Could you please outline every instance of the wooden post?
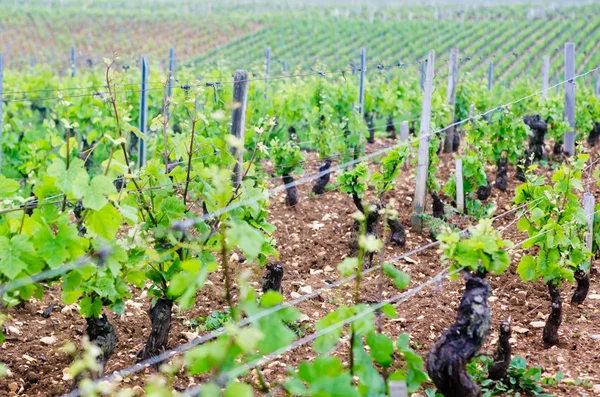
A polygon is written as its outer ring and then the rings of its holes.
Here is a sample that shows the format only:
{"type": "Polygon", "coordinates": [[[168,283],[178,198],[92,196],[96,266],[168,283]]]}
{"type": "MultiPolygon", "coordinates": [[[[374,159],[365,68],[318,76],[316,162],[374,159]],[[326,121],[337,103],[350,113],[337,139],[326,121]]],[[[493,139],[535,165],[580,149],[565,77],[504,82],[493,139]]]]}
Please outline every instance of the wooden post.
{"type": "Polygon", "coordinates": [[[493,86],[493,75],[494,65],[493,61],[490,61],[488,68],[488,91],[491,91],[493,86]]]}
{"type": "Polygon", "coordinates": [[[548,56],[544,56],[543,58],[542,73],[542,82],[543,98],[547,98],[548,94],[549,84],[550,59],[550,57],[548,56]]]}
{"type": "Polygon", "coordinates": [[[462,158],[455,158],[455,173],[456,195],[456,200],[457,210],[464,213],[465,204],[464,197],[463,177],[462,168],[462,158]]]}
{"type": "MultiPolygon", "coordinates": [[[[400,142],[407,142],[409,137],[409,122],[407,121],[402,121],[400,125],[400,133],[399,138],[400,142]]],[[[402,166],[402,171],[407,171],[408,169],[408,165],[409,161],[405,161],[402,166]]]]}
{"type": "MultiPolygon", "coordinates": [[[[231,134],[243,142],[244,138],[245,128],[246,112],[248,92],[248,72],[245,70],[237,70],[234,75],[233,100],[232,120],[231,129],[231,134]]],[[[233,173],[233,187],[236,188],[242,183],[243,151],[233,147],[231,150],[236,160],[233,173]]]]}
{"type": "Polygon", "coordinates": [[[400,125],[400,136],[399,138],[401,142],[407,141],[408,140],[409,132],[409,122],[407,121],[402,121],[400,125]]]}
{"type": "Polygon", "coordinates": [[[412,229],[415,232],[421,232],[423,228],[423,220],[421,215],[424,212],[426,199],[426,188],[429,160],[429,144],[430,140],[431,106],[433,86],[435,54],[435,51],[430,50],[428,55],[423,97],[419,138],[418,161],[415,195],[413,204],[412,229]]]}
{"type": "Polygon", "coordinates": [[[570,131],[567,131],[564,136],[564,145],[563,150],[568,156],[572,156],[575,151],[575,92],[574,87],[575,65],[575,50],[573,41],[565,44],[565,81],[566,79],[565,88],[565,117],[568,121],[570,125],[570,131]]]}
{"type": "MultiPolygon", "coordinates": [[[[141,60],[141,77],[140,96],[139,119],[138,127],[141,133],[145,135],[147,134],[148,122],[148,72],[148,65],[146,57],[142,55],[141,60]]],[[[138,168],[142,168],[146,161],[146,149],[144,140],[138,137],[138,168]]]]}
{"type": "Polygon", "coordinates": [[[420,65],[420,85],[422,90],[424,90],[425,78],[425,61],[422,61],[420,65]]]}
{"type": "MultiPolygon", "coordinates": [[[[450,52],[449,71],[448,81],[447,100],[450,107],[451,123],[454,123],[456,102],[456,90],[458,82],[458,62],[459,52],[457,48],[452,48],[450,52]]],[[[449,153],[453,152],[455,129],[457,129],[453,126],[447,129],[444,146],[444,152],[449,153]]]]}
{"type": "Polygon", "coordinates": [[[71,51],[71,63],[72,77],[75,77],[76,75],[76,51],[74,46],[72,46],[71,51]]]}
{"type": "MultiPolygon", "coordinates": [[[[173,81],[174,63],[175,57],[174,48],[171,47],[169,51],[168,70],[167,94],[167,98],[168,98],[172,97],[173,85],[173,81]]],[[[168,104],[167,102],[167,106],[168,108],[168,104]]]]}
{"type": "Polygon", "coordinates": [[[265,52],[266,61],[265,80],[265,93],[264,95],[265,99],[269,99],[267,94],[268,90],[268,85],[270,73],[271,53],[271,49],[267,48],[265,52]]]}
{"type": "Polygon", "coordinates": [[[594,90],[595,96],[600,96],[600,71],[597,75],[595,84],[595,88],[594,90]]]}
{"type": "Polygon", "coordinates": [[[2,142],[3,122],[3,81],[4,65],[3,54],[4,53],[0,52],[0,175],[1,175],[3,155],[2,148],[2,142]]]}
{"type": "Polygon", "coordinates": [[[389,383],[390,397],[408,397],[408,393],[407,388],[406,381],[390,381],[389,383]]]}
{"type": "Polygon", "coordinates": [[[364,115],[364,83],[366,71],[366,49],[361,47],[360,54],[360,68],[359,91],[359,112],[362,118],[364,115]]]}

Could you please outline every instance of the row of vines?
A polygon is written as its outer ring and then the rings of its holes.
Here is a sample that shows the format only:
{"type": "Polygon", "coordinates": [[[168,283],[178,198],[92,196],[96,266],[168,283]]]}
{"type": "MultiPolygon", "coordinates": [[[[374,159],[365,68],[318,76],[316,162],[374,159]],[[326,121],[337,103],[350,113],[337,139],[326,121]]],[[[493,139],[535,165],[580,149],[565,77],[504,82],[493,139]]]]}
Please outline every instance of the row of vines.
{"type": "Polygon", "coordinates": [[[190,309],[211,272],[221,275],[232,320],[219,337],[185,352],[183,359],[161,369],[164,378],[149,380],[146,391],[161,395],[172,395],[169,379],[184,366],[189,375],[203,375],[204,386],[194,394],[240,396],[272,390],[263,379],[257,384],[244,383],[246,371],[258,367],[265,355],[283,351],[297,339],[289,325],[301,315],[294,307],[282,306],[281,271],[274,263],[282,243],[272,238],[275,227],[269,221],[269,198],[279,177],[285,186],[288,205],[293,208],[299,199],[294,180],[310,168],[307,152],[318,153],[320,177],[310,177],[315,195],[336,188],[351,196],[356,207],[349,257],[337,267],[341,276],[354,278],[356,289],[353,306],[342,306],[317,322],[313,349],[323,356],[301,363],[280,386],[292,395],[352,396],[387,395],[391,381],[405,380],[409,392],[415,392],[430,378],[444,396],[476,396],[480,389],[466,373],[465,365],[477,352],[490,331],[487,274],[502,274],[511,265],[510,250],[520,244],[532,253],[521,258],[517,271],[524,281],[546,283],[553,303],[542,338],[548,346],[556,345],[561,317],[560,289],[566,281],[579,283],[574,302],[581,303],[587,295],[591,259],[600,241],[600,222],[595,223],[593,250],[585,247],[588,220],[579,198],[594,169],[587,150],[596,143],[600,129],[600,102],[588,85],[577,84],[576,130],[581,144],[574,158],[561,158],[561,138],[569,128],[563,117],[563,99],[552,90],[509,106],[495,107],[536,93],[535,84],[525,80],[509,89],[499,86],[488,92],[487,85],[465,73],[457,89],[456,120],[469,120],[454,146],[462,158],[467,215],[476,223],[466,234],[445,226],[444,204],[455,201],[455,179],[439,181],[436,171],[444,127],[452,123],[444,85],[437,82],[432,102],[431,149],[427,188],[434,205],[433,214],[424,216],[432,234],[439,240],[449,275],[465,274],[466,286],[455,324],[439,338],[425,361],[411,349],[408,333],[394,341],[382,332],[380,316],[397,317],[392,299],[371,306],[362,302],[359,295],[362,272],[377,267],[400,291],[408,288],[411,279],[380,254],[386,244],[403,245],[406,235],[389,193],[417,150],[417,138],[391,146],[370,166],[361,159],[375,138],[396,140],[400,122],[408,119],[412,136],[418,132],[422,95],[418,80],[400,69],[368,69],[364,115],[357,113],[358,91],[356,78],[349,73],[314,73],[309,76],[268,81],[253,77],[249,83],[246,135],[243,140],[231,136],[232,82],[219,70],[205,70],[201,81],[185,69],[172,76],[151,75],[149,133],[144,135],[137,127],[139,95],[137,69],[114,58],[105,60],[105,74],[83,73],[68,81],[69,87],[91,87],[77,91],[63,89],[66,81],[46,72],[33,76],[11,71],[5,76],[3,158],[0,186],[0,292],[5,309],[43,296],[46,284],[60,284],[64,304],[78,304],[86,321],[89,346],[70,369],[81,394],[116,393],[121,385],[95,382],[115,349],[116,330],[104,313],[125,314],[125,302],[138,288],[147,290],[152,327],[138,360],[149,360],[166,351],[173,308],[190,309]],[[526,233],[524,243],[508,241],[491,225],[496,206],[487,202],[492,187],[505,191],[511,168],[522,182],[513,199],[518,211],[518,228],[526,233]],[[268,276],[262,294],[249,285],[251,270],[264,266],[268,276]],[[346,331],[350,345],[348,365],[330,354],[346,331]],[[241,185],[231,184],[235,161],[231,149],[244,150],[241,185]],[[562,161],[548,182],[537,172],[552,156],[562,161]],[[140,139],[148,146],[147,162],[140,170],[136,166],[140,139]],[[232,271],[231,255],[234,251],[246,259],[240,274],[232,271]],[[340,172],[334,182],[327,171],[336,164],[340,172]],[[546,153],[545,141],[555,142],[555,152],[546,153]],[[175,83],[172,97],[166,95],[169,78],[175,83]],[[261,317],[242,328],[239,321],[257,316],[261,317]],[[494,178],[486,170],[487,162],[497,169],[494,178]]]}

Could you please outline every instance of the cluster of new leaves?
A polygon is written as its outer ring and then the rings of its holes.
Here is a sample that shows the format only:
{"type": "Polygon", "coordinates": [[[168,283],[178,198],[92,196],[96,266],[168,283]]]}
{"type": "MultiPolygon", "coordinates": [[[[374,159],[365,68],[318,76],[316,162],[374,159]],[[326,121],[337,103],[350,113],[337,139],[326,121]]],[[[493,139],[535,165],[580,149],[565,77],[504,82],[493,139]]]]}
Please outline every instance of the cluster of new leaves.
{"type": "Polygon", "coordinates": [[[576,194],[577,191],[583,191],[581,176],[588,158],[588,154],[578,154],[554,172],[552,179],[553,185],[546,185],[543,177],[534,175],[535,165],[526,175],[527,181],[516,189],[515,204],[528,204],[529,216],[525,214],[518,223],[519,230],[527,232],[529,239],[523,243],[523,248],[537,247],[537,256],[527,255],[522,258],[516,270],[524,281],[533,281],[540,278],[546,283],[551,283],[558,287],[564,280],[573,281],[574,272],[579,268],[587,272],[587,255],[583,238],[586,221],[585,212],[576,194]]]}
{"type": "Polygon", "coordinates": [[[304,160],[299,147],[294,141],[280,141],[277,137],[271,141],[271,146],[270,150],[275,168],[275,171],[278,176],[286,176],[295,173],[301,173],[303,169],[303,164],[304,160]]]}
{"type": "Polygon", "coordinates": [[[462,239],[460,234],[452,231],[448,229],[440,235],[441,247],[443,253],[444,261],[450,264],[450,272],[462,269],[484,273],[502,274],[510,264],[510,258],[506,250],[512,247],[512,243],[508,240],[503,240],[500,233],[494,229],[492,219],[481,219],[477,225],[469,230],[468,238],[462,239]]]}
{"type": "Polygon", "coordinates": [[[505,107],[496,112],[490,114],[487,119],[483,117],[477,118],[465,126],[465,130],[467,131],[466,140],[469,145],[477,150],[478,154],[493,164],[497,164],[500,159],[504,159],[511,164],[516,164],[519,159],[524,155],[525,151],[524,143],[530,134],[529,130],[520,118],[509,107],[505,107]]]}
{"type": "Polygon", "coordinates": [[[355,196],[362,199],[365,193],[371,185],[379,198],[386,192],[391,190],[395,187],[396,181],[402,169],[402,165],[408,159],[410,152],[410,147],[406,145],[401,145],[389,151],[385,157],[381,160],[380,169],[372,174],[370,173],[366,163],[359,163],[354,168],[343,173],[338,176],[338,180],[341,192],[355,196]]]}

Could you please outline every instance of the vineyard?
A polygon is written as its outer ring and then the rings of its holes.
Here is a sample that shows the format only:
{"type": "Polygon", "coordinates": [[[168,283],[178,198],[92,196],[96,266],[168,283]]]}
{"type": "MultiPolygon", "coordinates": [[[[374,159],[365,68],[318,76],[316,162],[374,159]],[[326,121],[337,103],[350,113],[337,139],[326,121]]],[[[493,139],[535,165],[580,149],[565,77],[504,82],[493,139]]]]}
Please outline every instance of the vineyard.
{"type": "Polygon", "coordinates": [[[2,2],[0,21],[0,396],[447,396],[600,396],[600,286],[597,268],[600,247],[600,5],[582,2],[565,5],[512,1],[502,5],[394,5],[383,2],[286,2],[227,0],[220,4],[97,1],[2,2]]]}

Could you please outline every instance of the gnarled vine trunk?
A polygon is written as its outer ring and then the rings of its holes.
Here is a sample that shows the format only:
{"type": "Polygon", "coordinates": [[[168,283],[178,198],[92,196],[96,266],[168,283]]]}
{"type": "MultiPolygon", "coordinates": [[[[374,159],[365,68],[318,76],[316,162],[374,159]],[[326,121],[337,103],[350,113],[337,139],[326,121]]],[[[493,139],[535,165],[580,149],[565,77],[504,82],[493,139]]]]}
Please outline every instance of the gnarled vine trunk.
{"type": "Polygon", "coordinates": [[[478,199],[483,201],[488,199],[490,197],[492,188],[490,181],[488,180],[486,185],[481,185],[477,190],[476,194],[478,199]]]}
{"type": "Polygon", "coordinates": [[[437,194],[435,193],[431,193],[431,196],[433,200],[432,207],[432,213],[433,217],[440,219],[443,219],[445,213],[444,208],[444,204],[437,194]]]}
{"type": "Polygon", "coordinates": [[[400,248],[404,248],[406,243],[406,233],[404,227],[398,219],[388,219],[388,225],[390,229],[390,242],[397,244],[400,248]]]}
{"type": "Polygon", "coordinates": [[[282,282],[284,271],[283,267],[278,264],[270,264],[270,263],[266,265],[267,272],[264,278],[263,283],[263,294],[270,290],[272,290],[283,294],[282,287],[282,282]]]}
{"type": "MultiPolygon", "coordinates": [[[[293,207],[298,204],[299,200],[297,188],[296,184],[292,186],[284,188],[286,189],[286,203],[289,207],[293,207]]],[[[289,175],[283,175],[282,178],[284,185],[287,185],[294,182],[294,178],[289,175]]]]}
{"type": "Polygon", "coordinates": [[[594,122],[594,126],[590,133],[588,137],[588,143],[591,147],[595,146],[598,141],[600,137],[600,122],[594,122]]]}
{"type": "Polygon", "coordinates": [[[446,397],[476,397],[480,395],[480,388],[467,373],[466,366],[479,350],[487,337],[491,326],[491,313],[487,303],[490,287],[482,276],[465,273],[466,281],[466,288],[459,306],[455,323],[443,333],[441,337],[436,341],[427,357],[427,370],[436,387],[446,397]]]}
{"type": "Polygon", "coordinates": [[[388,133],[388,137],[392,139],[396,139],[397,138],[395,124],[394,126],[393,118],[392,116],[388,116],[387,120],[386,131],[388,133]]]}
{"type": "Polygon", "coordinates": [[[524,123],[529,126],[533,133],[529,143],[529,152],[533,154],[535,160],[541,160],[545,158],[544,145],[544,139],[547,132],[547,125],[546,121],[542,119],[539,115],[529,115],[523,117],[524,123]]]}
{"type": "Polygon", "coordinates": [[[590,276],[589,272],[586,272],[581,269],[577,269],[574,274],[574,277],[577,282],[577,286],[575,291],[571,299],[571,304],[583,304],[587,296],[589,290],[590,284],[590,276]]]}
{"type": "Polygon", "coordinates": [[[171,322],[171,316],[173,301],[165,297],[161,297],[152,308],[148,312],[152,325],[151,332],[145,346],[139,354],[140,360],[144,360],[157,355],[165,351],[167,346],[171,322]]]}
{"type": "MultiPolygon", "coordinates": [[[[326,173],[318,178],[314,186],[312,192],[318,195],[324,194],[326,185],[329,183],[330,179],[331,173],[326,173]]],[[[319,168],[319,173],[324,172],[328,170],[331,166],[332,161],[328,158],[319,168]]]]}
{"type": "Polygon", "coordinates": [[[99,379],[103,374],[105,366],[109,358],[114,352],[116,345],[116,331],[104,314],[97,318],[86,318],[87,327],[86,328],[86,334],[90,342],[94,344],[100,349],[100,353],[97,359],[99,366],[98,372],[86,371],[78,374],[74,379],[72,387],[74,389],[78,387],[80,382],[86,377],[88,377],[93,380],[99,379]]]}
{"type": "Polygon", "coordinates": [[[500,159],[497,164],[496,179],[494,186],[502,192],[506,192],[508,185],[508,165],[504,159],[500,159]]]}
{"type": "Polygon", "coordinates": [[[558,330],[562,320],[562,302],[559,289],[552,283],[548,283],[548,289],[551,300],[551,312],[547,320],[544,328],[542,337],[543,341],[547,347],[550,347],[558,344],[559,342],[558,330]]]}
{"type": "Polygon", "coordinates": [[[375,141],[374,136],[375,138],[375,128],[374,119],[373,115],[369,112],[365,112],[364,115],[364,119],[366,123],[368,128],[369,136],[367,139],[368,144],[369,143],[374,143],[375,141]]]}
{"type": "Polygon", "coordinates": [[[489,378],[493,380],[500,380],[505,378],[511,359],[512,348],[510,343],[511,329],[510,321],[507,320],[501,323],[500,327],[498,345],[497,349],[494,355],[493,362],[489,370],[489,378]]]}

